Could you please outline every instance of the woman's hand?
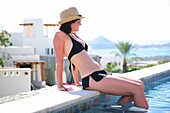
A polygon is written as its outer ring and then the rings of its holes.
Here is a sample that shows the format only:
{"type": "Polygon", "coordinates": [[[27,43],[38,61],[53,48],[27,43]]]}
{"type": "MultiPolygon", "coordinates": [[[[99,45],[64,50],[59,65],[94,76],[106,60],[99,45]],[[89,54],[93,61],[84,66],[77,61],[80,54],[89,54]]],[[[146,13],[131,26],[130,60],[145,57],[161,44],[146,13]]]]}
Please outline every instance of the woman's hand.
{"type": "Polygon", "coordinates": [[[76,83],[75,81],[75,85],[78,86],[82,86],[82,84],[81,83],[77,81],[76,83]]]}
{"type": "Polygon", "coordinates": [[[58,87],[59,91],[73,91],[72,87],[69,87],[67,88],[63,86],[64,87],[58,87]]]}

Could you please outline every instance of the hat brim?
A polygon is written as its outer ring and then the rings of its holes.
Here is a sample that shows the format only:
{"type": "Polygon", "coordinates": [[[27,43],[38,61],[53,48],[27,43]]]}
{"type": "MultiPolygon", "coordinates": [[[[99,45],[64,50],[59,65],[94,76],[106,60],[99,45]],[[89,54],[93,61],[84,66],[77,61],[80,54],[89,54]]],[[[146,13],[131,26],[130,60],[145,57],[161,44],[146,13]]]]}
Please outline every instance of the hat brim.
{"type": "Polygon", "coordinates": [[[76,16],[70,16],[72,17],[68,17],[62,20],[61,20],[58,22],[60,25],[70,21],[78,19],[82,19],[86,17],[76,16]]]}

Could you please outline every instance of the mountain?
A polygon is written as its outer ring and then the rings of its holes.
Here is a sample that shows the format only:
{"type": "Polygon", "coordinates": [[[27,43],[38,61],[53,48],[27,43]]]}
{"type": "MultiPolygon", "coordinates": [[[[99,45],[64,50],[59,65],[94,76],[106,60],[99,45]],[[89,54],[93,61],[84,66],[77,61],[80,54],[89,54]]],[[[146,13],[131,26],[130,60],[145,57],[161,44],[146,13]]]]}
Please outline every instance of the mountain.
{"type": "Polygon", "coordinates": [[[170,47],[170,42],[165,43],[167,44],[151,44],[147,45],[149,44],[145,45],[139,45],[135,44],[135,46],[134,44],[135,48],[155,48],[168,47],[166,48],[170,47]]]}
{"type": "Polygon", "coordinates": [[[91,40],[87,42],[89,46],[93,49],[114,49],[115,47],[113,42],[102,36],[99,37],[93,40],[91,40]]]}
{"type": "Polygon", "coordinates": [[[161,45],[165,47],[170,47],[170,42],[168,43],[161,45]]]}
{"type": "MultiPolygon", "coordinates": [[[[100,37],[95,38],[97,39],[91,40],[87,42],[89,46],[93,49],[113,49],[117,48],[114,46],[114,42],[113,42],[110,40],[102,36],[98,36],[100,37]]],[[[151,44],[141,45],[133,43],[135,48],[137,49],[140,48],[157,48],[166,47],[170,48],[170,42],[167,41],[167,43],[161,44],[152,44],[154,43],[151,44]]]]}

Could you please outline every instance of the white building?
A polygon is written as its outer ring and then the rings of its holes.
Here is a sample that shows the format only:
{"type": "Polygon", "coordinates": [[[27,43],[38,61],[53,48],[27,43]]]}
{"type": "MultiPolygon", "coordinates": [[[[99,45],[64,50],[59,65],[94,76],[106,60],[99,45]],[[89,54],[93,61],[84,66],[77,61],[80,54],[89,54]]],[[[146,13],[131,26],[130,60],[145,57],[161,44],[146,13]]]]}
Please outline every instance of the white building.
{"type": "Polygon", "coordinates": [[[56,26],[57,28],[58,24],[43,24],[43,20],[41,19],[25,19],[23,24],[20,24],[23,29],[23,33],[10,33],[11,35],[10,40],[13,44],[13,46],[31,46],[35,48],[35,54],[42,55],[52,55],[54,54],[53,45],[52,41],[56,31],[56,26]]]}
{"type": "MultiPolygon", "coordinates": [[[[24,22],[19,26],[23,27],[23,32],[21,33],[10,33],[11,35],[12,36],[8,39],[12,42],[13,46],[11,47],[0,47],[0,51],[5,53],[9,53],[12,57],[12,59],[7,61],[7,66],[19,63],[23,65],[24,63],[24,65],[29,63],[32,69],[32,82],[35,86],[42,87],[44,86],[44,76],[41,76],[45,74],[43,74],[44,68],[42,70],[42,61],[40,61],[40,56],[43,56],[54,55],[53,44],[53,38],[55,34],[58,24],[43,24],[43,20],[41,19],[25,19],[24,22]]],[[[20,64],[19,68],[21,66],[20,64]]]]}

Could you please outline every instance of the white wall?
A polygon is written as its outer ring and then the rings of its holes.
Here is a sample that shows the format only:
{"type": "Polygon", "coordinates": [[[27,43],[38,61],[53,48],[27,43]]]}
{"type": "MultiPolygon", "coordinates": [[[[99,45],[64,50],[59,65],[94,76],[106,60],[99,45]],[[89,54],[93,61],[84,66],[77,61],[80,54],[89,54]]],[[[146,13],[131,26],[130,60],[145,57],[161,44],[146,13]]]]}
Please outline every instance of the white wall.
{"type": "Polygon", "coordinates": [[[25,92],[27,92],[31,90],[31,70],[28,68],[15,68],[1,69],[0,67],[0,88],[1,94],[0,92],[0,97],[14,95],[18,93],[25,92]]]}
{"type": "Polygon", "coordinates": [[[27,32],[26,30],[27,26],[23,26],[23,45],[26,46],[32,46],[37,49],[35,49],[35,54],[45,55],[45,49],[44,51],[45,45],[44,34],[43,27],[43,23],[42,19],[26,19],[25,18],[24,23],[33,23],[32,30],[32,37],[27,37],[26,32],[27,32]]]}
{"type": "Polygon", "coordinates": [[[23,44],[23,33],[11,33],[10,32],[11,36],[9,39],[13,44],[13,46],[22,46],[23,44]]]}

